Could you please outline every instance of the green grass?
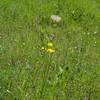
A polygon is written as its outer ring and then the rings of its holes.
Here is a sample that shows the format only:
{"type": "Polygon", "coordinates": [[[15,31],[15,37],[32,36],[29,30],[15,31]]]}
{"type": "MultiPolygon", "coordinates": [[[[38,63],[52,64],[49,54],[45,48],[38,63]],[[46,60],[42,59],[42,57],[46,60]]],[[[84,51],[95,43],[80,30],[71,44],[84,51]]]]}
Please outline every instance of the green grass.
{"type": "Polygon", "coordinates": [[[0,100],[100,100],[100,1],[98,0],[0,0],[0,100]],[[47,45],[50,36],[56,37],[52,41],[54,50],[55,48],[55,53],[51,54],[41,51],[42,47],[47,45]],[[62,17],[61,22],[55,25],[49,17],[54,14],[56,14],[62,17]]]}

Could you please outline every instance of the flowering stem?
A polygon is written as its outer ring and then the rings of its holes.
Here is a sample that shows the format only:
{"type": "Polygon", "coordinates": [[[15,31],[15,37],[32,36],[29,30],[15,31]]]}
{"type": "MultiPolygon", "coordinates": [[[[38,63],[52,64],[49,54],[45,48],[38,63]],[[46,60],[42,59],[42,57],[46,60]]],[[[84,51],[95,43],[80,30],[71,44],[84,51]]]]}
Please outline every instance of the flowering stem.
{"type": "MultiPolygon", "coordinates": [[[[49,66],[44,66],[45,68],[43,75],[43,82],[40,93],[40,97],[39,100],[43,100],[43,95],[46,82],[46,81],[48,77],[49,68],[51,60],[52,59],[49,59],[49,66]]],[[[50,54],[49,57],[50,58],[50,54]]],[[[45,63],[45,65],[46,65],[46,64],[45,63]]]]}

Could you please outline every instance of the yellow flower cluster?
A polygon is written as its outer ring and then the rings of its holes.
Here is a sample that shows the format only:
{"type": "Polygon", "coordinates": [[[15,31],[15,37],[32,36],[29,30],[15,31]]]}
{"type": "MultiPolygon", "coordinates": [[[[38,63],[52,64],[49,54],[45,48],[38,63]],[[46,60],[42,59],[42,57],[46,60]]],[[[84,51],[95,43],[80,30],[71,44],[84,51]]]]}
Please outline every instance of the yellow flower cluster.
{"type": "Polygon", "coordinates": [[[54,53],[56,51],[54,49],[48,48],[46,51],[49,53],[54,53]]]}
{"type": "Polygon", "coordinates": [[[54,53],[55,51],[53,48],[53,43],[52,42],[48,42],[47,44],[48,48],[42,47],[42,50],[44,50],[49,53],[54,53]]]}
{"type": "Polygon", "coordinates": [[[50,47],[52,47],[54,45],[50,42],[49,41],[47,45],[50,47]]]}

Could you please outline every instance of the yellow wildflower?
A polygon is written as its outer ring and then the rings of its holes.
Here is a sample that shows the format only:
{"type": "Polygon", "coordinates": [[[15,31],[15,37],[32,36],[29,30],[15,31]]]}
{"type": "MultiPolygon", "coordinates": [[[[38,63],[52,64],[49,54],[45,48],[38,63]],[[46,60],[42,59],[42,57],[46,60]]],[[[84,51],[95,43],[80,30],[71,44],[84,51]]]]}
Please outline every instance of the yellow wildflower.
{"type": "Polygon", "coordinates": [[[46,51],[49,53],[54,53],[56,51],[54,49],[48,48],[46,51]]]}
{"type": "Polygon", "coordinates": [[[40,49],[44,50],[46,48],[43,47],[40,49]]]}
{"type": "Polygon", "coordinates": [[[49,41],[47,45],[50,47],[52,47],[54,45],[50,42],[49,41]]]}

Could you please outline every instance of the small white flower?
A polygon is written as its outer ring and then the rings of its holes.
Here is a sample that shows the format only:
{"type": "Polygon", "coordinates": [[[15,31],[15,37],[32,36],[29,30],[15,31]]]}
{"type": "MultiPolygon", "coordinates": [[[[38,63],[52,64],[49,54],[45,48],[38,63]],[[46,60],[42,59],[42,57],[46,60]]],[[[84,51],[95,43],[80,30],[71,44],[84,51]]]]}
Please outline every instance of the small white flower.
{"type": "Polygon", "coordinates": [[[52,21],[56,22],[60,22],[61,19],[62,18],[57,15],[51,15],[51,17],[52,21]]]}

